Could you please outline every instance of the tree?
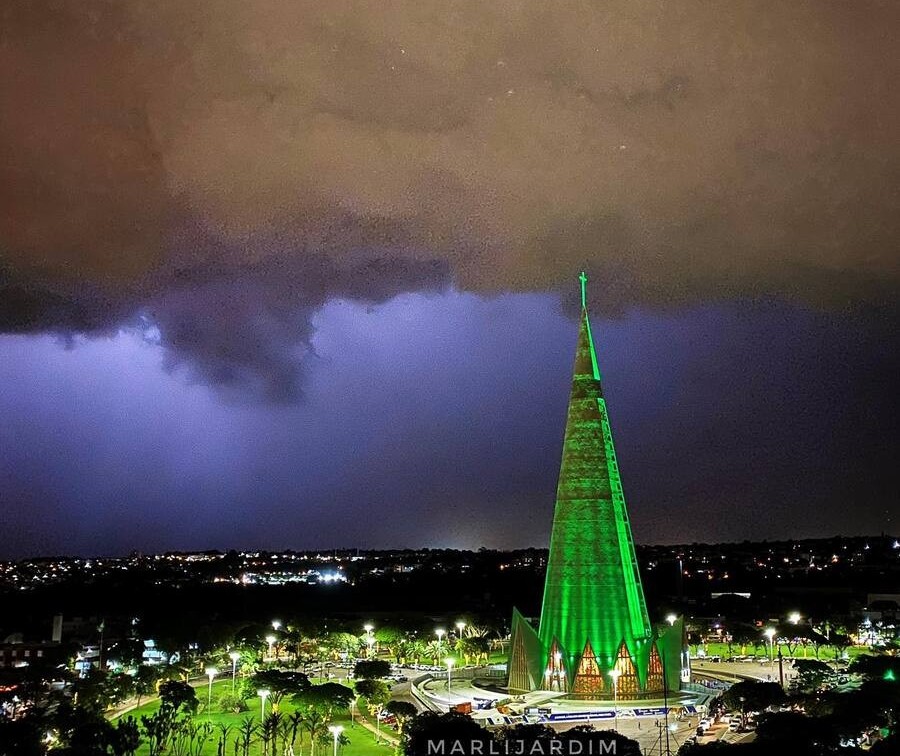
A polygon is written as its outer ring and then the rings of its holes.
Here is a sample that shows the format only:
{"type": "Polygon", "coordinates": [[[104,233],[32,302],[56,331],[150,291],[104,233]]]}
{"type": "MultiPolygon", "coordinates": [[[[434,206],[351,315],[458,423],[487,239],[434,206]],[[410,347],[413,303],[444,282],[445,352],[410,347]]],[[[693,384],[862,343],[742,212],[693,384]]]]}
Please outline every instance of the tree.
{"type": "Polygon", "coordinates": [[[114,686],[110,684],[109,673],[94,669],[90,669],[85,677],[77,679],[74,684],[75,698],[78,706],[86,710],[96,711],[101,713],[111,706],[114,686]]]}
{"type": "Polygon", "coordinates": [[[313,685],[300,692],[294,694],[291,699],[301,714],[304,729],[309,733],[311,744],[312,756],[314,756],[316,745],[323,734],[327,732],[327,725],[333,718],[336,712],[348,708],[354,696],[353,691],[345,686],[334,683],[326,683],[318,685],[313,685]]]}
{"type": "Polygon", "coordinates": [[[385,712],[391,714],[396,718],[401,736],[408,722],[417,715],[418,711],[414,705],[404,701],[389,700],[385,704],[383,708],[385,712]]]}
{"type": "Polygon", "coordinates": [[[817,660],[809,659],[800,659],[794,661],[794,667],[798,672],[798,676],[795,683],[795,687],[797,691],[805,693],[814,693],[826,683],[834,674],[833,670],[825,663],[817,660]]]}
{"type": "Polygon", "coordinates": [[[778,683],[771,682],[741,681],[732,686],[723,696],[724,703],[732,710],[761,711],[766,709],[770,706],[782,703],[786,697],[784,691],[778,683]]]}
{"type": "Polygon", "coordinates": [[[98,756],[107,754],[114,744],[115,736],[115,727],[97,710],[63,704],[58,710],[55,717],[60,744],[66,747],[65,752],[82,756],[98,756]]]}
{"type": "Polygon", "coordinates": [[[355,663],[353,673],[355,678],[360,679],[375,679],[387,677],[391,672],[391,667],[389,662],[382,660],[361,660],[355,663]]]}
{"type": "Polygon", "coordinates": [[[168,706],[175,712],[184,711],[194,715],[198,706],[198,700],[196,692],[194,688],[185,682],[169,680],[162,683],[159,688],[159,695],[163,706],[168,706]]]}
{"type": "Polygon", "coordinates": [[[816,745],[838,746],[838,742],[834,742],[828,727],[824,727],[821,718],[813,718],[797,712],[778,712],[761,715],[757,730],[757,738],[760,742],[777,743],[780,751],[783,747],[786,752],[802,752],[816,745]]]}
{"type": "Polygon", "coordinates": [[[310,683],[306,674],[300,672],[276,670],[262,670],[255,673],[250,681],[253,690],[267,689],[271,692],[269,698],[274,712],[278,712],[281,700],[287,695],[293,695],[302,691],[309,687],[310,683]]]}
{"type": "Polygon", "coordinates": [[[390,698],[390,690],[387,684],[382,680],[364,679],[357,682],[356,687],[356,692],[366,700],[370,715],[376,716],[376,726],[378,724],[384,705],[390,698]]]}
{"type": "Polygon", "coordinates": [[[135,679],[130,675],[122,671],[118,671],[107,674],[106,685],[107,697],[110,704],[115,705],[120,703],[130,696],[135,692],[135,679]]]}
{"type": "Polygon", "coordinates": [[[44,729],[38,719],[32,716],[26,716],[15,719],[4,717],[0,718],[0,753],[4,756],[44,756],[46,748],[42,740],[44,729]]]}
{"type": "Polygon", "coordinates": [[[279,732],[282,722],[282,716],[277,712],[273,712],[267,716],[261,724],[260,730],[263,747],[263,756],[267,756],[270,750],[269,746],[272,745],[273,754],[275,750],[275,742],[279,732]]]}
{"type": "Polygon", "coordinates": [[[442,656],[447,653],[447,647],[442,642],[435,640],[430,642],[425,646],[424,653],[426,657],[431,659],[433,665],[437,665],[440,663],[442,656]]]}
{"type": "Polygon", "coordinates": [[[134,679],[134,691],[137,698],[137,707],[140,707],[141,698],[151,694],[155,691],[157,683],[159,679],[159,672],[157,668],[149,665],[141,665],[137,669],[134,679]]]}
{"type": "MultiPolygon", "coordinates": [[[[615,731],[603,730],[596,730],[590,725],[579,725],[563,733],[552,735],[562,741],[561,753],[581,753],[585,754],[614,753],[618,756],[641,756],[641,751],[637,742],[615,731]],[[580,743],[580,748],[576,749],[573,744],[580,743]]],[[[540,738],[536,737],[529,742],[533,743],[540,738]]],[[[527,741],[525,747],[528,753],[529,745],[527,741]]],[[[519,728],[512,728],[514,732],[519,728]]]]}
{"type": "Polygon", "coordinates": [[[143,654],[145,649],[144,642],[140,639],[131,637],[120,640],[111,646],[108,652],[110,660],[114,660],[119,663],[122,667],[129,668],[136,668],[140,666],[143,660],[143,654]]]}
{"type": "Polygon", "coordinates": [[[226,756],[226,748],[229,734],[232,728],[231,724],[219,723],[216,726],[218,733],[216,756],[226,756]]]}
{"type": "Polygon", "coordinates": [[[888,655],[877,656],[865,654],[858,657],[849,665],[848,670],[852,673],[860,675],[868,679],[884,679],[900,681],[900,658],[888,655]]]}
{"type": "Polygon", "coordinates": [[[213,725],[207,721],[197,723],[190,717],[184,717],[177,721],[175,729],[175,739],[172,745],[172,756],[200,756],[206,743],[213,734],[213,725]]]}
{"type": "Polygon", "coordinates": [[[427,712],[414,717],[408,724],[403,735],[403,749],[405,756],[433,756],[437,753],[451,754],[456,753],[492,753],[491,746],[494,740],[493,735],[467,715],[454,712],[443,714],[427,712]],[[454,749],[454,743],[461,743],[464,750],[454,749]]]}
{"type": "Polygon", "coordinates": [[[426,645],[422,640],[416,639],[409,640],[404,650],[404,660],[408,662],[410,661],[414,664],[418,665],[421,659],[425,654],[426,645]]]}
{"type": "Polygon", "coordinates": [[[355,657],[359,653],[362,643],[361,638],[350,633],[342,632],[330,633],[325,637],[324,645],[331,653],[334,658],[341,653],[345,653],[349,656],[355,657]]]}
{"type": "Polygon", "coordinates": [[[140,732],[137,723],[133,717],[122,717],[116,723],[112,734],[111,743],[111,750],[115,756],[133,756],[141,742],[140,732]]]}
{"type": "Polygon", "coordinates": [[[374,705],[379,707],[386,702],[390,697],[390,691],[387,684],[383,680],[371,679],[362,679],[357,682],[355,686],[357,693],[368,701],[370,705],[374,705]]]}
{"type": "Polygon", "coordinates": [[[490,638],[486,635],[479,636],[471,635],[457,640],[455,647],[458,653],[462,654],[466,664],[470,664],[470,660],[477,663],[487,660],[490,649],[490,638]]]}
{"type": "Polygon", "coordinates": [[[258,726],[254,723],[253,718],[248,716],[242,719],[238,729],[239,737],[239,742],[242,756],[249,756],[252,741],[258,730],[258,726]]]}
{"type": "Polygon", "coordinates": [[[174,731],[176,720],[176,713],[170,706],[162,705],[153,715],[145,715],[141,717],[141,724],[148,743],[148,750],[149,756],[158,756],[165,751],[174,731]]]}

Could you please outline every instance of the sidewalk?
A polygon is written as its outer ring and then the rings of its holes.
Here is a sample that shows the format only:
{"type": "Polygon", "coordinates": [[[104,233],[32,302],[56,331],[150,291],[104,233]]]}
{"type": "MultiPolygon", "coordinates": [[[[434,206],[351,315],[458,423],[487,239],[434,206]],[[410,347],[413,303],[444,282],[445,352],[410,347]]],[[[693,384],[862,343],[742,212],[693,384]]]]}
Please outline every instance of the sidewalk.
{"type": "Polygon", "coordinates": [[[380,728],[376,728],[376,726],[369,722],[367,718],[359,712],[358,709],[352,714],[352,721],[363,726],[363,727],[389,744],[395,747],[400,746],[400,738],[386,725],[380,728]]]}

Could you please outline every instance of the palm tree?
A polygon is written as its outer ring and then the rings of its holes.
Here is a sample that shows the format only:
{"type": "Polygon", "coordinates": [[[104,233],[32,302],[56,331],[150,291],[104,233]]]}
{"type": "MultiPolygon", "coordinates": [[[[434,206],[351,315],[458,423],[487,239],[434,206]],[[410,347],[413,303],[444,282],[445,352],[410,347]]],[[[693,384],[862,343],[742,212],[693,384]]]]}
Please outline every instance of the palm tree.
{"type": "Polygon", "coordinates": [[[270,742],[274,746],[282,721],[282,715],[276,712],[268,715],[263,722],[261,726],[261,737],[263,745],[263,755],[267,756],[269,752],[269,746],[270,742]]]}
{"type": "Polygon", "coordinates": [[[414,664],[418,665],[426,652],[426,645],[421,639],[415,639],[408,641],[407,655],[407,661],[412,660],[414,664]]]}
{"type": "Polygon", "coordinates": [[[228,736],[232,728],[231,724],[219,723],[217,725],[218,734],[217,751],[217,756],[226,756],[226,748],[228,736]]]}
{"type": "Polygon", "coordinates": [[[444,644],[436,640],[428,642],[425,648],[425,655],[432,659],[432,663],[435,665],[439,664],[442,654],[445,650],[444,644]]]}
{"type": "Polygon", "coordinates": [[[243,718],[238,729],[242,751],[242,756],[249,756],[252,741],[258,730],[258,726],[254,722],[252,717],[248,716],[243,718]]]}

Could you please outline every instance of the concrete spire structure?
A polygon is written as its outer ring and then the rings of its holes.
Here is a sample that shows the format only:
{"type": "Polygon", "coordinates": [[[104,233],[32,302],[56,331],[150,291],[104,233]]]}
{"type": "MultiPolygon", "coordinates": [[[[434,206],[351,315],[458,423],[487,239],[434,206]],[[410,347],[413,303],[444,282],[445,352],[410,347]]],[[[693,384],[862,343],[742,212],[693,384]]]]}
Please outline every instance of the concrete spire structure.
{"type": "Polygon", "coordinates": [[[514,611],[509,685],[512,690],[549,689],[581,698],[613,698],[613,676],[618,698],[652,697],[679,686],[682,623],[678,622],[657,635],[649,621],[588,316],[586,289],[587,276],[580,274],[582,306],[540,623],[537,634],[518,612],[514,611]],[[663,683],[664,667],[669,686],[663,683]]]}

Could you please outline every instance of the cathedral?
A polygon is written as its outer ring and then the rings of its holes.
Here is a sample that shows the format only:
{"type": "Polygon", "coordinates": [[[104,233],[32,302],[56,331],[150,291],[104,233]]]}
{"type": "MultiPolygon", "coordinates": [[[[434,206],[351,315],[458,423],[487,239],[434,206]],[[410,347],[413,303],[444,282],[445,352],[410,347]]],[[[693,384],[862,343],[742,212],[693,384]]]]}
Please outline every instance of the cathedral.
{"type": "Polygon", "coordinates": [[[581,275],[582,308],[551,537],[541,617],[537,632],[515,608],[513,613],[508,686],[511,693],[544,689],[583,699],[628,699],[657,698],[680,687],[683,634],[681,618],[657,630],[650,624],[614,447],[586,305],[586,275],[581,275]]]}

